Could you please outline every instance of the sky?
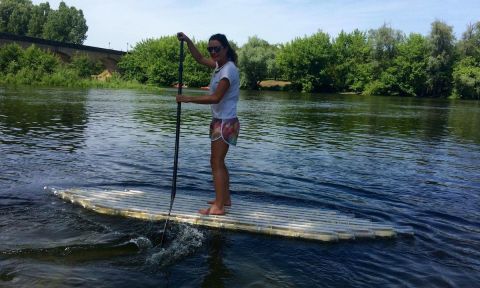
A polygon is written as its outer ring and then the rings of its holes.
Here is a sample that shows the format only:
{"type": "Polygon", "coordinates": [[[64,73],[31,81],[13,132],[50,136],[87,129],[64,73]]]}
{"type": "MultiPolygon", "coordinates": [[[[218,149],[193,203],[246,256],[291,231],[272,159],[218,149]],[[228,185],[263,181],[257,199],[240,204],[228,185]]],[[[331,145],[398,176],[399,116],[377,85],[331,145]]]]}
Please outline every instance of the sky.
{"type": "MultiPolygon", "coordinates": [[[[416,33],[428,35],[432,21],[441,20],[453,27],[454,33],[458,40],[468,25],[480,21],[480,0],[472,0],[324,0],[160,0],[63,0],[66,4],[82,10],[88,26],[86,45],[125,51],[130,50],[139,42],[146,39],[172,35],[180,31],[197,40],[208,40],[211,34],[222,33],[240,46],[246,43],[251,36],[256,36],[273,44],[286,43],[297,38],[311,35],[321,30],[334,38],[342,31],[350,32],[356,29],[363,31],[380,28],[384,23],[407,34],[416,33]]],[[[32,0],[34,4],[49,2],[52,9],[57,9],[61,0],[32,0]]]]}

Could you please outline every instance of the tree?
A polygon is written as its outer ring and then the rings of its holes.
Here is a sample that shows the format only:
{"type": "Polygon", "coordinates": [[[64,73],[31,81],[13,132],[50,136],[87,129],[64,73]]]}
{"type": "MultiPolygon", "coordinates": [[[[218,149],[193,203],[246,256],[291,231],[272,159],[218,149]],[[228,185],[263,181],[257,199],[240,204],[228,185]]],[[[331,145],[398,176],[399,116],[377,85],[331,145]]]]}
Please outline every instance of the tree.
{"type": "Polygon", "coordinates": [[[90,59],[87,55],[78,53],[72,57],[71,61],[68,65],[71,70],[76,72],[80,78],[89,78],[92,76],[90,75],[95,75],[99,74],[102,70],[103,66],[101,62],[99,61],[94,61],[90,59]]]}
{"type": "MultiPolygon", "coordinates": [[[[150,39],[142,41],[136,45],[132,51],[122,57],[118,65],[122,72],[125,79],[130,80],[135,80],[141,83],[146,83],[154,85],[169,86],[178,82],[179,44],[179,42],[176,36],[167,36],[156,39],[150,39]]],[[[190,86],[195,87],[208,86],[212,70],[210,68],[197,63],[191,54],[187,52],[185,52],[183,82],[190,86]]],[[[197,42],[193,38],[192,40],[198,49],[205,57],[209,57],[207,50],[207,41],[201,41],[197,42]]]]}
{"type": "Polygon", "coordinates": [[[454,66],[453,71],[453,94],[457,97],[467,99],[480,99],[480,22],[468,25],[466,30],[462,36],[462,40],[457,44],[458,48],[460,59],[454,66]]]}
{"type": "Polygon", "coordinates": [[[427,75],[426,70],[428,63],[428,58],[430,54],[430,48],[428,40],[421,35],[412,33],[406,40],[397,45],[396,57],[391,62],[391,64],[382,71],[379,78],[373,81],[367,86],[365,94],[395,95],[412,96],[424,96],[427,89],[426,83],[427,75]]]}
{"type": "Polygon", "coordinates": [[[292,81],[292,85],[300,89],[305,92],[332,91],[332,82],[330,74],[328,72],[328,66],[332,58],[332,49],[329,35],[320,31],[309,37],[298,38],[280,47],[276,58],[277,64],[285,79],[292,81]]]}
{"type": "Polygon", "coordinates": [[[472,57],[468,56],[455,65],[453,72],[454,91],[454,95],[460,98],[467,99],[473,99],[480,100],[480,66],[476,60],[472,57]]]}
{"type": "Polygon", "coordinates": [[[258,82],[265,79],[269,76],[269,72],[273,67],[272,63],[275,58],[275,53],[276,47],[271,45],[266,41],[261,39],[256,36],[249,37],[248,41],[238,52],[238,57],[241,80],[241,86],[250,89],[258,89],[258,82]]]}
{"type": "Polygon", "coordinates": [[[370,73],[368,72],[371,60],[371,49],[367,42],[366,33],[360,31],[357,29],[350,33],[347,33],[343,31],[333,40],[332,48],[333,52],[333,66],[331,72],[333,79],[334,86],[337,91],[363,91],[365,84],[369,82],[370,73]]]}
{"type": "Polygon", "coordinates": [[[32,2],[29,0],[4,0],[0,2],[0,32],[4,32],[16,34],[21,35],[25,35],[28,30],[28,24],[30,17],[31,10],[33,6],[32,2]]]}
{"type": "Polygon", "coordinates": [[[124,73],[124,78],[131,80],[136,80],[142,83],[164,86],[170,86],[178,81],[178,64],[179,60],[178,49],[178,39],[174,36],[167,36],[157,39],[150,39],[142,41],[136,45],[132,51],[123,57],[118,64],[124,73]]]}
{"type": "Polygon", "coordinates": [[[25,35],[27,33],[28,29],[28,24],[30,17],[31,5],[32,7],[31,3],[19,3],[16,9],[11,14],[7,28],[10,33],[21,35],[25,35]]]}
{"type": "Polygon", "coordinates": [[[452,27],[438,20],[431,23],[431,31],[429,37],[431,48],[431,53],[429,57],[427,70],[428,72],[428,76],[427,81],[428,89],[427,93],[431,96],[436,97],[446,97],[450,95],[452,90],[452,81],[453,83],[452,73],[455,56],[454,44],[455,38],[452,31],[453,31],[452,27]]]}
{"type": "Polygon", "coordinates": [[[0,0],[0,32],[5,32],[20,35],[26,35],[34,37],[42,37],[47,39],[78,44],[82,44],[86,38],[86,33],[88,29],[82,10],[78,10],[74,7],[68,7],[64,2],[60,2],[58,10],[52,10],[48,2],[37,5],[33,5],[30,0],[0,0]]]}
{"type": "Polygon", "coordinates": [[[381,73],[388,67],[390,67],[393,60],[398,54],[398,45],[403,41],[405,37],[403,33],[399,30],[395,30],[384,23],[380,28],[373,30],[368,31],[368,41],[371,47],[373,61],[374,61],[375,73],[374,77],[378,78],[381,73]]]}
{"type": "Polygon", "coordinates": [[[28,30],[27,35],[33,37],[42,37],[45,24],[47,22],[48,16],[51,11],[51,9],[49,4],[48,2],[46,3],[41,3],[37,6],[33,6],[31,12],[31,17],[28,24],[28,30]]]}
{"type": "Polygon", "coordinates": [[[427,89],[426,83],[427,79],[427,74],[428,58],[430,54],[430,47],[427,39],[423,36],[419,34],[411,33],[406,41],[398,45],[398,56],[393,60],[395,87],[392,92],[400,95],[417,96],[425,96],[427,89]]]}
{"type": "MultiPolygon", "coordinates": [[[[184,69],[184,73],[183,82],[192,87],[199,87],[208,86],[209,84],[211,73],[212,72],[210,68],[197,62],[189,52],[185,53],[184,69]]],[[[195,45],[204,57],[209,57],[208,50],[207,51],[208,41],[195,41],[195,39],[192,39],[195,45]]],[[[177,46],[176,50],[178,55],[178,39],[177,42],[177,46]]]]}
{"type": "Polygon", "coordinates": [[[86,33],[88,29],[82,10],[78,10],[74,7],[69,7],[62,1],[59,5],[58,10],[49,11],[43,32],[43,38],[53,40],[78,44],[83,44],[87,37],[86,33]]]}

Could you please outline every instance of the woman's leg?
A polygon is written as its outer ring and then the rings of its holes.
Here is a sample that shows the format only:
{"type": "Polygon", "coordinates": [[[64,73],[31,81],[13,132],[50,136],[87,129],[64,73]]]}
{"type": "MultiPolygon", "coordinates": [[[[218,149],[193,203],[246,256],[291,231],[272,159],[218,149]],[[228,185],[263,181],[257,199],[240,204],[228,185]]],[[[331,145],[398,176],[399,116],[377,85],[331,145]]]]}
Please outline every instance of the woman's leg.
{"type": "Polygon", "coordinates": [[[211,142],[211,164],[212,174],[214,185],[216,197],[214,202],[209,209],[204,209],[200,210],[200,214],[225,214],[224,205],[231,204],[229,186],[229,175],[228,170],[225,164],[225,158],[229,148],[229,145],[222,140],[224,139],[220,139],[211,142]]]}

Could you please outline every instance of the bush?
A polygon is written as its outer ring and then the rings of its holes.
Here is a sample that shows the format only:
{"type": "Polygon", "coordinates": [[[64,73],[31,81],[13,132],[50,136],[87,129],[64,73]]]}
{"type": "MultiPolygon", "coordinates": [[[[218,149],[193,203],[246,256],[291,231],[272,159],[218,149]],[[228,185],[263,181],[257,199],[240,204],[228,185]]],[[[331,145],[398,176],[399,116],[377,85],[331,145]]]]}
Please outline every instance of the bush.
{"type": "Polygon", "coordinates": [[[382,95],[386,88],[384,83],[378,80],[374,80],[366,85],[364,90],[362,94],[367,95],[382,95]]]}
{"type": "Polygon", "coordinates": [[[178,73],[178,44],[179,42],[175,36],[168,36],[155,40],[151,39],[140,42],[135,47],[130,53],[122,57],[122,58],[118,65],[123,71],[125,79],[130,80],[136,80],[141,83],[145,83],[157,85],[168,86],[177,81],[178,73]]]}
{"type": "Polygon", "coordinates": [[[10,44],[0,47],[0,73],[8,74],[9,73],[16,73],[20,68],[20,59],[23,53],[23,50],[18,44],[14,43],[10,44]]]}
{"type": "Polygon", "coordinates": [[[40,84],[48,86],[58,86],[75,87],[79,86],[81,79],[78,75],[77,71],[63,67],[53,73],[48,75],[43,75],[42,80],[41,78],[40,84]]]}
{"type": "Polygon", "coordinates": [[[75,54],[68,66],[71,69],[77,73],[79,77],[84,78],[88,78],[92,76],[90,75],[96,75],[100,73],[103,69],[103,66],[101,62],[97,61],[96,62],[91,60],[90,59],[87,55],[83,54],[75,54]]]}
{"type": "Polygon", "coordinates": [[[282,72],[282,78],[291,81],[294,88],[301,87],[301,90],[307,92],[326,92],[332,90],[332,78],[328,72],[330,64],[333,58],[330,40],[328,35],[321,31],[311,36],[302,38],[298,38],[282,46],[276,55],[276,62],[279,68],[282,72]]]}
{"type": "Polygon", "coordinates": [[[455,67],[453,72],[454,92],[454,96],[465,99],[480,99],[480,65],[477,64],[473,57],[466,57],[458,63],[455,67]]]}
{"type": "Polygon", "coordinates": [[[42,50],[34,45],[31,45],[30,47],[24,50],[22,55],[20,58],[20,64],[23,69],[27,69],[36,73],[42,74],[45,73],[52,73],[56,70],[59,65],[60,61],[57,56],[51,53],[42,50]]]}

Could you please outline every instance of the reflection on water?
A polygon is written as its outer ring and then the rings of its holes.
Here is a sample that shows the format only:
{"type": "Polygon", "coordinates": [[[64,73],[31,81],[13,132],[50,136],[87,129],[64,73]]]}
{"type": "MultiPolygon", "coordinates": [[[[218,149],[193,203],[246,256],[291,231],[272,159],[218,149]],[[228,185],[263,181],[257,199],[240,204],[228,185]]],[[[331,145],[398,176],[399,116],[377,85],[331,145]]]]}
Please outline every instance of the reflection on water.
{"type": "Polygon", "coordinates": [[[15,144],[20,143],[27,146],[36,146],[54,149],[60,149],[72,152],[82,143],[82,133],[87,125],[88,117],[86,111],[86,102],[87,92],[75,90],[64,93],[59,93],[55,90],[38,92],[34,90],[30,90],[19,92],[15,90],[12,91],[7,89],[0,97],[0,127],[2,134],[1,142],[6,144],[11,143],[15,144]],[[57,145],[60,141],[63,145],[57,145]]]}
{"type": "Polygon", "coordinates": [[[207,261],[209,272],[204,278],[202,283],[202,287],[229,287],[225,285],[225,281],[232,276],[230,269],[223,263],[224,251],[227,247],[226,246],[226,237],[217,231],[215,231],[212,236],[208,245],[209,253],[207,261]]]}
{"type": "MultiPolygon", "coordinates": [[[[239,110],[241,129],[238,146],[230,150],[227,160],[230,169],[233,198],[319,209],[326,208],[383,223],[413,227],[416,237],[387,240],[359,241],[330,244],[198,228],[173,224],[167,234],[169,241],[164,250],[156,247],[164,224],[99,215],[54,198],[42,187],[94,187],[135,189],[170,193],[176,116],[175,89],[167,90],[160,95],[124,90],[17,89],[9,88],[0,91],[0,287],[170,287],[339,287],[376,287],[380,286],[423,287],[472,286],[480,281],[480,239],[479,234],[480,178],[478,172],[480,164],[480,103],[472,101],[271,92],[242,92],[239,110]]],[[[177,193],[213,195],[209,163],[210,143],[208,138],[209,106],[183,104],[177,193]]],[[[187,89],[185,93],[204,93],[187,89]]]]}

